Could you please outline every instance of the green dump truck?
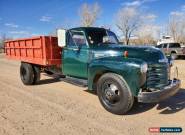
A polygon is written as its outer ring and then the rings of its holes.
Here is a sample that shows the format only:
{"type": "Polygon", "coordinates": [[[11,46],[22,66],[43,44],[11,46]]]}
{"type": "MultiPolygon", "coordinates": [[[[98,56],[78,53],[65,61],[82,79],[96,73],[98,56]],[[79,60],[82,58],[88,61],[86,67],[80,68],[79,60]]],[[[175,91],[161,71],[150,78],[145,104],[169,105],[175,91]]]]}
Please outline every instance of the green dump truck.
{"type": "Polygon", "coordinates": [[[180,89],[180,80],[173,78],[170,81],[170,69],[171,63],[159,49],[153,47],[129,46],[119,44],[117,37],[112,31],[103,28],[93,27],[80,27],[67,30],[59,29],[57,37],[42,36],[30,38],[6,41],[5,46],[5,51],[7,58],[21,60],[20,75],[22,82],[26,85],[39,84],[40,77],[40,73],[44,72],[52,74],[53,73],[61,74],[64,81],[82,86],[88,87],[88,90],[92,90],[96,91],[100,101],[104,108],[110,112],[116,114],[124,114],[131,109],[135,99],[139,102],[148,103],[159,102],[175,94],[180,89]]]}

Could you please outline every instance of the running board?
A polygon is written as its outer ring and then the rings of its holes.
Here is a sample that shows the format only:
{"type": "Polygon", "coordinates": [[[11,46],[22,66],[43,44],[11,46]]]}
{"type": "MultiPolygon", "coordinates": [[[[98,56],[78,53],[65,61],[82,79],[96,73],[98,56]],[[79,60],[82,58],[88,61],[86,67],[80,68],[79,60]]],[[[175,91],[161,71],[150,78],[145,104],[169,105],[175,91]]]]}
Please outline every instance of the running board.
{"type": "Polygon", "coordinates": [[[87,87],[88,85],[88,84],[87,80],[83,79],[80,79],[72,77],[67,76],[64,78],[60,78],[60,80],[65,82],[69,83],[82,87],[87,87]]]}

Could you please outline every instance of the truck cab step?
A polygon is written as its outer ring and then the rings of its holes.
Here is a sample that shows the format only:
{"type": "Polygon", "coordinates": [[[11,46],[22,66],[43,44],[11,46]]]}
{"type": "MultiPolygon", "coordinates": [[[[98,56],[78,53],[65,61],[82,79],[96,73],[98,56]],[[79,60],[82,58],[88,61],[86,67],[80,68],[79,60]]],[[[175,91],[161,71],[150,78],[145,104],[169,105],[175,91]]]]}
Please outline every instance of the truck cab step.
{"type": "Polygon", "coordinates": [[[88,81],[85,79],[81,79],[73,77],[67,76],[64,78],[60,78],[60,80],[65,82],[69,83],[82,87],[87,87],[88,85],[88,81]]]}

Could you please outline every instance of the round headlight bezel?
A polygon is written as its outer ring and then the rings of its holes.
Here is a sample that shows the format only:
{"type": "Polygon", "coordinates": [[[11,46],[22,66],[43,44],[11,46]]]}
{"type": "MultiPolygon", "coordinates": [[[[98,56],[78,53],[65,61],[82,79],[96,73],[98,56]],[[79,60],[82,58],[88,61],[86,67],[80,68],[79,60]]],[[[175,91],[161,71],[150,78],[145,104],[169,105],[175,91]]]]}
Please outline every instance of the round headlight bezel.
{"type": "Polygon", "coordinates": [[[146,73],[148,70],[148,64],[147,63],[143,63],[142,65],[141,63],[140,70],[141,73],[146,73]]]}

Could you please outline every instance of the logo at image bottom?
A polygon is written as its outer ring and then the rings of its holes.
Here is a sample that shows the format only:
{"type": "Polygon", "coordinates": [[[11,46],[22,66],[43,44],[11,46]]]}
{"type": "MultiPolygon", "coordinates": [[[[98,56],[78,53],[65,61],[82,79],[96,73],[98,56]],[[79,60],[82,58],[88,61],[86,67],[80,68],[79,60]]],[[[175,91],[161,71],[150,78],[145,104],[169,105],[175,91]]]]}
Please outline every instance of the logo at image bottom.
{"type": "Polygon", "coordinates": [[[182,128],[180,127],[150,127],[149,130],[150,133],[178,133],[182,132],[182,128]]]}

